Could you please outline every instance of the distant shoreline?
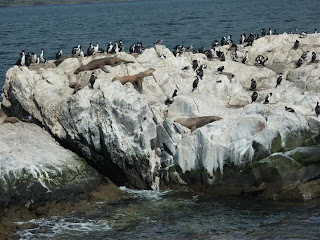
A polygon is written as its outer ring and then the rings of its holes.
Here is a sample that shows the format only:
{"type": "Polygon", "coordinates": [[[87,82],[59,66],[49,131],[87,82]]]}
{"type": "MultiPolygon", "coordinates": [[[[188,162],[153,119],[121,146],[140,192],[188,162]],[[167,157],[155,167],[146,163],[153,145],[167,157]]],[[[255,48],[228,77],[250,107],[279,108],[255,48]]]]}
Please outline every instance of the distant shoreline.
{"type": "Polygon", "coordinates": [[[55,0],[51,1],[43,0],[33,0],[35,1],[23,2],[18,1],[8,2],[0,2],[0,8],[11,7],[15,7],[34,6],[38,6],[57,5],[67,5],[82,4],[101,3],[121,2],[129,2],[138,1],[136,0],[96,0],[92,1],[84,0],[69,0],[65,1],[61,0],[55,0]]]}

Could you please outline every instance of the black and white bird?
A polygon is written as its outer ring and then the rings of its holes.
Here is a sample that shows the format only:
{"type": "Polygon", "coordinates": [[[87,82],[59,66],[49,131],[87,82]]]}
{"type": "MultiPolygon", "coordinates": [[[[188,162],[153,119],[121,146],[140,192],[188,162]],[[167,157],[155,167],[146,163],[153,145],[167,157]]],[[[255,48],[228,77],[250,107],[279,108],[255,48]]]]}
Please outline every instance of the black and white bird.
{"type": "Polygon", "coordinates": [[[198,87],[199,80],[198,76],[194,81],[193,83],[193,87],[192,92],[198,87]]]}
{"type": "Polygon", "coordinates": [[[223,51],[220,57],[220,61],[225,61],[225,53],[224,55],[223,51]]]}
{"type": "Polygon", "coordinates": [[[37,63],[37,55],[35,53],[31,53],[32,61],[32,63],[37,63]]]}
{"type": "Polygon", "coordinates": [[[221,73],[223,72],[224,68],[224,66],[222,66],[217,69],[218,73],[222,74],[221,73]]]}
{"type": "Polygon", "coordinates": [[[252,103],[256,101],[258,97],[258,93],[257,92],[253,92],[253,93],[251,97],[252,103]]]}
{"type": "Polygon", "coordinates": [[[295,110],[292,108],[285,106],[285,110],[292,113],[295,113],[295,110]]]}
{"type": "Polygon", "coordinates": [[[16,63],[16,65],[20,66],[24,66],[25,64],[25,50],[22,50],[20,54],[20,56],[16,63]]]}
{"type": "Polygon", "coordinates": [[[124,48],[123,45],[123,41],[121,40],[119,40],[119,45],[118,43],[119,47],[119,52],[122,52],[124,48]]]}
{"type": "Polygon", "coordinates": [[[276,84],[275,88],[276,87],[281,84],[282,80],[283,80],[283,76],[281,72],[280,75],[277,79],[276,84]]]}
{"type": "Polygon", "coordinates": [[[192,65],[193,70],[195,71],[198,67],[199,65],[197,60],[193,60],[192,65]]]}
{"type": "Polygon", "coordinates": [[[295,49],[295,50],[299,47],[299,43],[300,43],[297,39],[294,44],[293,49],[295,49]]]}
{"type": "Polygon", "coordinates": [[[113,45],[112,41],[111,43],[110,41],[107,46],[106,52],[109,54],[112,53],[113,45]]]}
{"type": "Polygon", "coordinates": [[[92,72],[91,76],[89,81],[92,89],[94,88],[94,84],[96,79],[94,72],[92,72]]]}
{"type": "Polygon", "coordinates": [[[272,95],[272,93],[271,93],[267,94],[267,96],[265,98],[264,104],[268,104],[270,101],[270,99],[272,95]]]}
{"type": "Polygon", "coordinates": [[[307,51],[303,52],[303,54],[301,56],[302,59],[305,60],[307,58],[309,51],[307,51]]]}
{"type": "Polygon", "coordinates": [[[203,65],[202,65],[197,69],[196,70],[197,77],[198,75],[201,80],[204,74],[203,69],[203,65]]]}
{"type": "Polygon", "coordinates": [[[251,79],[251,83],[250,90],[256,90],[257,85],[255,80],[253,79],[251,79]]]}
{"type": "Polygon", "coordinates": [[[89,56],[93,55],[94,51],[94,47],[92,43],[91,42],[87,50],[87,56],[89,56]]]}
{"type": "Polygon", "coordinates": [[[320,109],[319,102],[317,102],[317,104],[315,108],[315,112],[317,117],[320,115],[320,109]]]}
{"type": "Polygon", "coordinates": [[[159,44],[163,43],[162,42],[161,38],[160,40],[156,40],[154,43],[154,45],[159,44]]]}
{"type": "Polygon", "coordinates": [[[219,45],[219,41],[218,40],[214,40],[212,44],[212,49],[214,49],[219,45]]]}
{"type": "Polygon", "coordinates": [[[26,66],[30,66],[32,62],[32,56],[30,52],[27,52],[29,53],[25,55],[25,64],[26,66]]]}
{"type": "Polygon", "coordinates": [[[76,54],[74,55],[79,56],[81,49],[82,46],[80,44],[76,47],[73,47],[72,52],[72,54],[76,54]]]}
{"type": "MultiPolygon", "coordinates": [[[[99,46],[97,42],[94,46],[94,48],[93,55],[97,54],[99,50],[99,46]]],[[[81,46],[81,45],[80,44],[80,46],[81,46]]],[[[79,52],[80,54],[80,51],[79,52]]],[[[77,55],[78,55],[78,54],[77,53],[77,55]]]]}
{"type": "Polygon", "coordinates": [[[262,28],[260,31],[262,35],[262,37],[266,36],[267,32],[265,28],[262,28]]]}
{"type": "Polygon", "coordinates": [[[62,56],[62,50],[60,49],[59,48],[56,54],[56,60],[60,59],[62,56]]]}
{"type": "Polygon", "coordinates": [[[245,34],[241,34],[240,40],[240,44],[243,44],[246,40],[246,35],[245,34]]]}
{"type": "Polygon", "coordinates": [[[168,97],[165,101],[165,104],[168,105],[172,104],[174,101],[174,97],[178,96],[177,95],[177,91],[179,90],[175,89],[173,95],[172,93],[172,97],[168,97]]]}
{"type": "Polygon", "coordinates": [[[40,56],[40,60],[42,63],[46,63],[47,61],[44,55],[44,51],[42,47],[40,56]]]}
{"type": "Polygon", "coordinates": [[[304,60],[301,56],[296,64],[296,66],[297,68],[301,66],[304,60]]]}
{"type": "Polygon", "coordinates": [[[242,63],[245,64],[247,62],[248,58],[248,51],[246,51],[245,54],[244,58],[242,59],[242,63]]]}
{"type": "Polygon", "coordinates": [[[315,52],[312,52],[312,57],[311,62],[314,63],[317,57],[315,52]]]}
{"type": "Polygon", "coordinates": [[[221,46],[227,45],[227,39],[224,37],[222,37],[221,42],[221,46]]]}
{"type": "Polygon", "coordinates": [[[317,28],[314,30],[314,34],[317,34],[317,28]]]}
{"type": "Polygon", "coordinates": [[[114,43],[113,46],[113,47],[111,52],[114,53],[118,53],[119,51],[118,43],[114,43]]]}

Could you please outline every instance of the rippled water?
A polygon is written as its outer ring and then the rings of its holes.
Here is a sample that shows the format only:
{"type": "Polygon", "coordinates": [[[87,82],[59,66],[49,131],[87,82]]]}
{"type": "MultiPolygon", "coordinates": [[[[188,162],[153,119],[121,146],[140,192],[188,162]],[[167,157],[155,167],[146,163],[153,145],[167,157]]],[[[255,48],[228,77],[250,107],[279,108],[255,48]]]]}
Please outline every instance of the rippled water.
{"type": "Polygon", "coordinates": [[[156,39],[164,39],[164,44],[171,48],[177,44],[193,45],[198,48],[202,46],[209,48],[214,39],[220,40],[222,36],[233,35],[234,39],[238,39],[241,33],[257,32],[263,27],[276,29],[280,32],[289,31],[295,28],[311,32],[316,28],[320,28],[320,21],[319,14],[320,0],[310,0],[302,2],[298,0],[246,0],[242,1],[236,0],[154,0],[150,1],[139,1],[116,3],[45,6],[6,8],[0,8],[0,89],[5,81],[5,73],[17,60],[22,49],[40,54],[41,47],[45,49],[46,58],[53,59],[58,48],[62,49],[64,54],[69,54],[73,46],[80,44],[87,48],[90,42],[94,43],[98,42],[101,47],[105,48],[108,42],[123,39],[126,49],[133,43],[140,40],[149,48],[156,39]]]}
{"type": "Polygon", "coordinates": [[[261,201],[250,199],[241,199],[229,198],[217,200],[212,200],[209,196],[178,192],[135,191],[122,188],[130,193],[130,197],[114,204],[97,203],[95,214],[83,213],[75,213],[71,216],[63,217],[53,217],[48,219],[30,220],[34,227],[17,233],[23,239],[46,239],[50,238],[62,240],[73,239],[83,240],[88,239],[124,239],[173,239],[177,240],[196,239],[202,240],[217,239],[320,239],[320,201],[305,203],[284,203],[261,201]]]}

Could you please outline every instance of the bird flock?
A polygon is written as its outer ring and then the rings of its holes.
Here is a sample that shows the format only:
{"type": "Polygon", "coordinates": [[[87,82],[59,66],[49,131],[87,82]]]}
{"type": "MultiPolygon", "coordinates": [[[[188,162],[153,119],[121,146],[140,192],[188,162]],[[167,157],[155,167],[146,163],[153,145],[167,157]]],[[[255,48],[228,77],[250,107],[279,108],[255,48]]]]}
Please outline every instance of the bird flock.
{"type": "MultiPolygon", "coordinates": [[[[118,42],[109,42],[105,50],[99,47],[97,42],[94,46],[91,42],[85,54],[81,44],[72,48],[71,55],[78,57],[85,57],[95,55],[99,53],[105,53],[112,54],[122,52],[124,51],[123,41],[119,40],[118,42]]],[[[216,56],[221,62],[225,62],[225,53],[222,51],[217,49],[219,45],[219,40],[214,40],[211,45],[211,49],[206,49],[202,47],[197,50],[193,50],[193,46],[185,47],[182,45],[177,45],[174,47],[172,52],[175,57],[179,57],[187,50],[192,50],[193,53],[200,53],[205,54],[208,59],[211,60],[216,56]]],[[[19,66],[29,66],[33,64],[47,63],[48,62],[44,54],[44,49],[42,49],[39,58],[34,52],[28,52],[26,55],[25,50],[20,52],[20,56],[16,63],[19,66]]],[[[254,41],[262,37],[269,35],[278,35],[277,31],[270,28],[267,30],[263,27],[260,31],[261,35],[250,33],[247,37],[246,34],[241,34],[239,44],[243,44],[246,47],[252,46],[254,41]]],[[[203,64],[201,66],[196,59],[192,61],[192,69],[196,72],[196,77],[192,84],[192,92],[196,90],[200,81],[204,75],[204,70],[207,66],[203,64]]],[[[221,37],[220,46],[229,45],[230,49],[235,51],[231,55],[232,61],[238,62],[239,58],[237,53],[238,47],[232,38],[232,34],[227,37],[221,37]]],[[[145,49],[141,41],[129,46],[129,54],[142,54],[145,49]]],[[[252,103],[256,101],[259,95],[255,90],[257,89],[257,84],[255,80],[251,79],[250,91],[254,91],[251,96],[252,103]]],[[[265,66],[269,58],[259,55],[255,58],[255,65],[260,66],[265,66]]],[[[309,51],[305,51],[301,56],[296,63],[297,68],[301,66],[306,61],[309,51]]],[[[171,97],[168,97],[164,104],[169,105],[173,103],[173,98],[177,96],[177,89],[175,89],[171,97]]],[[[283,77],[281,72],[276,81],[275,89],[281,84],[283,77]]],[[[248,60],[248,51],[245,51],[245,54],[241,60],[241,64],[246,64],[248,60]]],[[[93,71],[89,81],[92,89],[96,78],[93,71]]],[[[58,49],[56,53],[56,60],[62,59],[62,50],[58,49]]],[[[265,96],[264,104],[268,104],[273,93],[270,93],[265,96]]],[[[297,38],[292,48],[295,50],[299,49],[300,42],[297,38]]],[[[315,108],[316,116],[320,116],[320,108],[318,101],[315,108]]],[[[317,58],[316,52],[312,52],[311,63],[315,63],[317,58]]],[[[292,108],[285,106],[285,110],[292,113],[296,112],[292,108]]],[[[216,71],[221,74],[224,70],[224,66],[220,66],[216,71]]],[[[301,32],[299,36],[301,38],[307,37],[307,32],[301,32]]],[[[156,40],[153,45],[161,44],[163,40],[156,40]]],[[[298,34],[298,29],[294,29],[290,34],[298,34]]],[[[182,71],[189,70],[191,66],[187,66],[182,69],[182,71]]],[[[166,56],[163,54],[158,57],[165,60],[166,56]]],[[[232,75],[231,81],[234,81],[234,75],[232,75]]],[[[315,29],[313,33],[317,33],[317,29],[315,29]]]]}

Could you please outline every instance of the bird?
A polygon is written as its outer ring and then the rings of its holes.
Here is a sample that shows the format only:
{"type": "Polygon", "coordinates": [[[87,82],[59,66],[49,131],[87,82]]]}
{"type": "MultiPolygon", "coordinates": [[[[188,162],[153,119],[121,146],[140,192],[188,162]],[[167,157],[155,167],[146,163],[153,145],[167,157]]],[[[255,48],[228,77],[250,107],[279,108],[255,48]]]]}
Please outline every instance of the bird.
{"type": "Polygon", "coordinates": [[[158,57],[161,59],[166,59],[166,56],[162,54],[158,57]]]}
{"type": "Polygon", "coordinates": [[[299,47],[299,42],[300,41],[296,40],[293,47],[295,50],[299,47]]]}
{"type": "Polygon", "coordinates": [[[246,51],[245,56],[242,60],[242,63],[245,64],[248,59],[248,51],[246,51]]]}
{"type": "Polygon", "coordinates": [[[94,72],[92,72],[91,76],[89,81],[92,89],[95,88],[93,87],[96,79],[94,72]]]}
{"type": "Polygon", "coordinates": [[[277,79],[276,86],[274,87],[276,87],[281,84],[282,79],[283,77],[282,78],[282,73],[280,73],[280,75],[277,79]]]}
{"type": "Polygon", "coordinates": [[[250,90],[256,90],[256,81],[253,79],[251,79],[251,85],[250,90]]]}
{"type": "Polygon", "coordinates": [[[56,60],[60,59],[62,56],[62,50],[60,49],[59,48],[56,54],[56,60]]]}
{"type": "Polygon", "coordinates": [[[168,105],[172,104],[174,101],[174,99],[173,98],[177,96],[177,91],[179,90],[175,89],[173,95],[172,93],[172,97],[168,97],[165,101],[165,104],[168,105]]]}
{"type": "Polygon", "coordinates": [[[218,68],[217,71],[221,74],[223,72],[224,68],[224,66],[222,66],[218,68]]]}
{"type": "Polygon", "coordinates": [[[199,80],[198,76],[194,81],[193,83],[193,87],[192,92],[198,87],[199,80]]]}
{"type": "Polygon", "coordinates": [[[196,71],[197,76],[201,77],[200,78],[201,80],[204,74],[203,69],[203,65],[201,65],[196,71]]]}
{"type": "Polygon", "coordinates": [[[253,93],[251,97],[252,103],[256,101],[258,97],[258,93],[257,92],[253,92],[253,93]]]}
{"type": "Polygon", "coordinates": [[[40,60],[42,63],[46,63],[47,61],[44,55],[44,51],[42,47],[40,56],[40,60]]]}
{"type": "Polygon", "coordinates": [[[267,94],[267,96],[265,98],[264,104],[266,104],[270,102],[270,98],[272,95],[272,93],[271,93],[267,94]]]}
{"type": "Polygon", "coordinates": [[[296,64],[297,68],[301,66],[304,60],[303,58],[299,58],[298,62],[296,64]]]}
{"type": "Polygon", "coordinates": [[[295,110],[292,108],[285,106],[285,110],[292,113],[295,113],[295,110]]]}
{"type": "Polygon", "coordinates": [[[309,51],[307,51],[303,52],[303,54],[301,56],[302,59],[305,60],[307,58],[308,54],[309,51]]]}
{"type": "Polygon", "coordinates": [[[197,60],[193,60],[192,64],[194,72],[198,67],[199,65],[197,60]]]}
{"type": "Polygon", "coordinates": [[[25,64],[25,50],[22,50],[20,54],[20,58],[17,60],[16,65],[20,66],[24,66],[25,64]]]}
{"type": "Polygon", "coordinates": [[[220,61],[225,61],[225,56],[223,52],[222,53],[220,57],[220,61]]]}
{"type": "Polygon", "coordinates": [[[315,112],[317,117],[320,115],[320,109],[319,102],[317,102],[317,104],[315,108],[315,112]]]}
{"type": "Polygon", "coordinates": [[[311,62],[314,63],[317,57],[315,52],[312,52],[312,57],[311,62]]]}
{"type": "Polygon", "coordinates": [[[157,40],[153,43],[156,45],[157,44],[161,44],[162,42],[162,40],[157,40]]]}
{"type": "Polygon", "coordinates": [[[93,55],[94,51],[94,47],[92,43],[91,42],[87,50],[87,56],[89,56],[93,55]]]}

